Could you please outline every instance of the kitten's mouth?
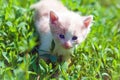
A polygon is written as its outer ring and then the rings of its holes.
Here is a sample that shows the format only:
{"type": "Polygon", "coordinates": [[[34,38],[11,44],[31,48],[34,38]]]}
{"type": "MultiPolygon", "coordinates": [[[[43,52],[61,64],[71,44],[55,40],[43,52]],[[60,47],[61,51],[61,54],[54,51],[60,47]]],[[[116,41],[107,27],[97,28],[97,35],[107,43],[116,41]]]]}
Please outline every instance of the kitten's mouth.
{"type": "Polygon", "coordinates": [[[65,49],[71,49],[73,47],[68,47],[64,46],[65,49]]]}

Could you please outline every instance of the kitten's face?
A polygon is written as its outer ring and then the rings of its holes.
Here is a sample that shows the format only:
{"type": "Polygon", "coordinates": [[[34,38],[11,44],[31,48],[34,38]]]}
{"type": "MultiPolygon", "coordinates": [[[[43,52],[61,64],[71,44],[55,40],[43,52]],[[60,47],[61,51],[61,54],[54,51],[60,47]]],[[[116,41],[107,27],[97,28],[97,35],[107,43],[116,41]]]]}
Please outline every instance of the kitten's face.
{"type": "Polygon", "coordinates": [[[57,44],[61,45],[62,47],[66,49],[70,49],[84,40],[89,31],[89,28],[92,20],[91,17],[88,17],[88,21],[86,17],[86,19],[80,18],[80,16],[77,16],[79,15],[72,17],[74,18],[70,17],[70,15],[63,16],[59,16],[59,17],[53,12],[51,10],[50,15],[50,26],[53,37],[57,44]]]}

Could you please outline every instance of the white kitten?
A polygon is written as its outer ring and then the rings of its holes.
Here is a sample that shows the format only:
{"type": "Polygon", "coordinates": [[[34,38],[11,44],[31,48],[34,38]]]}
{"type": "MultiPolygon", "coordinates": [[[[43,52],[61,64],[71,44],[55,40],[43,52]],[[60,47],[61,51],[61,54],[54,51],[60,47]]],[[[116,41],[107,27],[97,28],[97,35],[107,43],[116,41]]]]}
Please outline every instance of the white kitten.
{"type": "Polygon", "coordinates": [[[40,35],[40,40],[41,44],[39,48],[40,49],[39,54],[45,54],[44,50],[45,51],[48,51],[57,56],[62,56],[62,60],[64,61],[68,60],[73,52],[74,47],[79,44],[85,39],[87,35],[90,31],[90,27],[93,20],[93,16],[81,16],[74,12],[70,11],[65,7],[57,0],[41,0],[41,1],[31,6],[32,9],[33,7],[36,11],[35,18],[35,24],[38,31],[40,35]],[[51,47],[52,39],[55,43],[55,47],[52,53],[51,50],[50,52],[51,47]]]}

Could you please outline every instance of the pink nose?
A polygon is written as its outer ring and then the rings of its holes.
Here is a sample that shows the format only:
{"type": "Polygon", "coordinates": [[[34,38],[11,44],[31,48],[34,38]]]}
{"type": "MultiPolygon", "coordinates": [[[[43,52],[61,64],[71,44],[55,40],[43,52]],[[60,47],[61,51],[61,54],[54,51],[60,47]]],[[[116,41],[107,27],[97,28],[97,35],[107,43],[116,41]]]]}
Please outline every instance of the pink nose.
{"type": "Polygon", "coordinates": [[[69,49],[72,47],[71,43],[69,42],[65,42],[64,44],[64,48],[69,49]]]}

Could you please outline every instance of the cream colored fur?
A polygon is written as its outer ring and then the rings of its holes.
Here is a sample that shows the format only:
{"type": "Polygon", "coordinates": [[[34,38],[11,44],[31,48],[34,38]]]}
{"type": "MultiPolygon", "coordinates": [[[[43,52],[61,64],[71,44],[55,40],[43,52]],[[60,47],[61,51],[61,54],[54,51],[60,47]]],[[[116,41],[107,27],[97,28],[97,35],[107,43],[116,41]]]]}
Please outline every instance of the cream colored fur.
{"type": "MultiPolygon", "coordinates": [[[[73,52],[74,47],[79,44],[85,39],[87,35],[90,31],[90,28],[93,17],[92,16],[84,16],[86,17],[82,16],[78,15],[78,14],[68,10],[64,5],[63,7],[63,3],[62,5],[59,0],[41,0],[41,1],[31,6],[31,8],[35,9],[35,24],[36,28],[40,35],[40,40],[41,44],[39,48],[41,50],[49,51],[50,53],[52,39],[53,40],[55,41],[55,47],[54,52],[49,54],[53,54],[57,56],[61,56],[62,54],[63,58],[62,59],[66,61],[66,60],[70,59],[70,56],[73,52]],[[65,33],[66,39],[67,40],[61,41],[63,40],[59,41],[56,37],[56,33],[51,29],[52,27],[52,25],[50,23],[50,15],[49,17],[50,11],[52,11],[56,13],[56,14],[59,18],[59,22],[63,25],[66,30],[66,35],[65,33]],[[69,41],[72,46],[72,48],[70,49],[66,49],[61,46],[62,43],[63,45],[65,41],[69,41]],[[84,27],[84,25],[83,21],[88,17],[91,19],[90,24],[86,27],[88,28],[84,27]],[[78,41],[77,39],[76,43],[71,40],[70,39],[73,34],[78,36],[78,41]]],[[[41,51],[39,51],[39,54],[45,54],[45,52],[41,51]]]]}

